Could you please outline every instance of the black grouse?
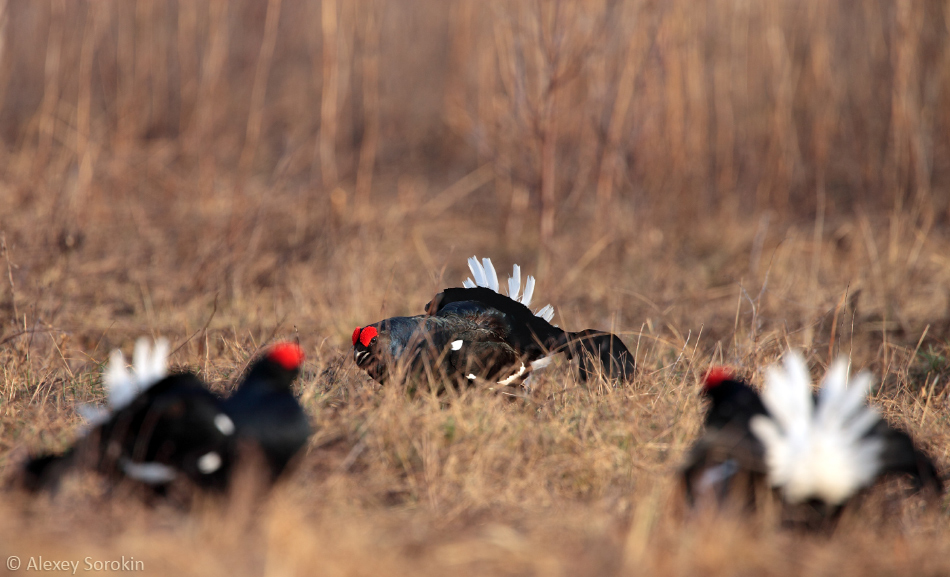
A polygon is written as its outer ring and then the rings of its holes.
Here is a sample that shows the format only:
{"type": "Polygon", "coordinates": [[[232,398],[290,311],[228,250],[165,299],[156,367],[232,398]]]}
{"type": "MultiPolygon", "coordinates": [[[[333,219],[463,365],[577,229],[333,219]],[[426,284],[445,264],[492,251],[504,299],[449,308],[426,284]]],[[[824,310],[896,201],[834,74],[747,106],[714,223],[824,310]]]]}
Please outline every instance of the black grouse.
{"type": "Polygon", "coordinates": [[[308,417],[293,394],[292,385],[299,373],[304,357],[302,349],[294,343],[285,342],[274,345],[268,352],[253,364],[235,391],[223,404],[224,412],[234,421],[239,442],[251,445],[262,452],[270,468],[272,478],[276,479],[284,470],[293,457],[305,446],[311,433],[308,417]]]}
{"type": "Polygon", "coordinates": [[[554,311],[550,304],[533,313],[529,308],[533,295],[535,280],[529,275],[522,294],[520,269],[516,264],[508,283],[508,297],[500,293],[498,278],[489,258],[480,262],[473,256],[468,262],[475,280],[467,279],[461,288],[449,288],[438,294],[427,304],[425,314],[411,317],[394,317],[354,330],[352,337],[355,362],[374,379],[384,384],[398,373],[411,378],[426,376],[433,380],[445,379],[462,383],[484,378],[504,386],[523,383],[532,372],[548,364],[552,354],[563,353],[569,358],[578,358],[582,376],[585,380],[598,372],[597,363],[609,379],[631,379],[635,371],[634,358],[616,335],[592,330],[570,333],[550,324],[554,311]]]}
{"type": "Polygon", "coordinates": [[[793,351],[785,355],[784,368],[772,367],[767,371],[766,386],[761,396],[747,385],[720,369],[708,372],[704,380],[703,394],[711,399],[704,432],[690,451],[684,477],[688,498],[711,493],[720,500],[732,493],[753,491],[760,481],[766,481],[788,506],[807,505],[822,516],[838,512],[853,497],[883,478],[895,475],[909,475],[918,489],[925,488],[941,493],[944,485],[931,459],[917,447],[909,435],[887,424],[875,409],[865,404],[871,383],[870,373],[862,372],[849,381],[847,359],[839,359],[830,368],[817,395],[813,393],[807,367],[802,357],[793,351]]]}
{"type": "Polygon", "coordinates": [[[62,475],[73,468],[90,468],[115,479],[128,478],[161,488],[182,475],[201,487],[219,489],[225,486],[232,463],[234,422],[221,411],[219,399],[207,390],[201,380],[192,373],[167,374],[168,341],[160,338],[153,349],[143,337],[135,345],[134,370],[130,371],[120,350],[113,351],[103,380],[108,396],[108,407],[81,407],[80,411],[89,423],[87,431],[65,453],[40,456],[27,461],[23,473],[24,486],[31,490],[56,487],[62,475]]]}

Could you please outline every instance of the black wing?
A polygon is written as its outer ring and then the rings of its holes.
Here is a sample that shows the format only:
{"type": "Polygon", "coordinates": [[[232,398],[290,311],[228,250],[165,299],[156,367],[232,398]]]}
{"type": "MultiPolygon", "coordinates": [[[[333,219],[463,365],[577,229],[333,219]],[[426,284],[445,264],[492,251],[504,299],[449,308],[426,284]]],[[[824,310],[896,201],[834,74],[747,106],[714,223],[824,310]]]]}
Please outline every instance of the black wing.
{"type": "Polygon", "coordinates": [[[194,374],[170,375],[141,393],[126,406],[117,411],[105,422],[94,428],[61,455],[46,455],[30,460],[24,467],[24,485],[30,489],[55,488],[61,476],[75,466],[85,466],[115,478],[127,477],[153,484],[160,484],[164,481],[143,477],[141,471],[157,467],[183,473],[200,486],[219,488],[224,486],[230,467],[233,440],[219,419],[222,415],[218,398],[208,391],[194,374]],[[216,456],[210,459],[206,456],[212,453],[216,456]]]}
{"type": "Polygon", "coordinates": [[[507,342],[520,354],[532,361],[552,353],[564,353],[569,359],[578,358],[581,380],[587,380],[597,372],[593,361],[597,359],[607,378],[629,380],[635,375],[635,359],[619,337],[607,332],[591,329],[571,333],[554,326],[542,318],[534,315],[529,308],[510,298],[485,287],[469,288],[449,288],[438,294],[426,305],[426,312],[431,315],[439,315],[442,311],[456,303],[468,302],[467,307],[480,306],[482,311],[494,310],[500,312],[507,329],[507,342]]]}
{"type": "Polygon", "coordinates": [[[882,419],[867,435],[883,438],[884,445],[881,457],[881,475],[906,474],[912,477],[918,489],[923,488],[933,489],[939,494],[943,492],[944,486],[936,467],[932,460],[916,446],[913,440],[907,433],[891,426],[882,419]]]}
{"type": "Polygon", "coordinates": [[[542,318],[535,316],[528,307],[510,298],[483,287],[473,288],[449,288],[438,294],[426,305],[426,312],[430,315],[440,315],[443,310],[454,303],[467,303],[460,306],[462,310],[477,311],[484,316],[494,316],[493,320],[504,325],[506,334],[506,340],[518,353],[531,359],[537,359],[563,347],[568,340],[565,331],[555,327],[542,318]]]}

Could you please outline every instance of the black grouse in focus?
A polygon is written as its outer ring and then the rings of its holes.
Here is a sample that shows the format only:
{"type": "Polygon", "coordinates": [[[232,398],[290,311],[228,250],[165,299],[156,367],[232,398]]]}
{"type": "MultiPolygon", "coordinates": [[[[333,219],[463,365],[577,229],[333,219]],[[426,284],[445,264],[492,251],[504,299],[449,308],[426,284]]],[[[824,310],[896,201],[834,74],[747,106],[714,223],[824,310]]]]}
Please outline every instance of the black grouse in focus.
{"type": "Polygon", "coordinates": [[[631,379],[636,368],[633,357],[616,335],[592,330],[571,333],[550,324],[554,312],[550,304],[533,313],[529,308],[534,289],[534,278],[529,276],[522,294],[519,268],[516,264],[508,284],[508,297],[500,293],[497,275],[489,258],[480,263],[474,256],[468,263],[476,281],[467,280],[462,288],[449,288],[438,294],[427,304],[425,314],[411,317],[393,317],[355,330],[352,337],[355,363],[381,384],[394,377],[397,370],[412,378],[423,376],[463,383],[481,378],[496,382],[502,386],[523,383],[533,371],[550,363],[550,355],[559,353],[579,360],[583,380],[596,374],[598,364],[609,379],[631,379]]]}

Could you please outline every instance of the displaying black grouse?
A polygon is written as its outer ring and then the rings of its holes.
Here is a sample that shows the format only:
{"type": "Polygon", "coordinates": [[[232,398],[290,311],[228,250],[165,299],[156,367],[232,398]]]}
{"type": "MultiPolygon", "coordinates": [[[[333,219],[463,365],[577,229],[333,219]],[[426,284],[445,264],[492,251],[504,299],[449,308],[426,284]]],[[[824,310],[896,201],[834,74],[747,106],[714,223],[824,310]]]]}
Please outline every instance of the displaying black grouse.
{"type": "Polygon", "coordinates": [[[635,369],[633,356],[616,335],[592,330],[570,333],[550,324],[554,312],[550,304],[533,313],[529,308],[533,295],[535,280],[529,275],[522,294],[519,266],[515,265],[508,283],[508,297],[500,293],[497,274],[489,258],[480,262],[472,256],[468,264],[475,280],[467,279],[461,288],[450,288],[437,295],[427,304],[425,314],[411,317],[394,317],[354,330],[352,337],[356,364],[382,384],[399,373],[412,377],[425,376],[437,380],[444,378],[457,382],[473,381],[480,378],[506,385],[519,384],[527,379],[531,372],[548,364],[550,355],[561,353],[570,358],[578,358],[584,380],[597,373],[596,361],[607,377],[615,379],[632,379],[635,369]]]}
{"type": "Polygon", "coordinates": [[[720,499],[734,492],[752,491],[759,481],[766,481],[788,505],[811,504],[824,514],[837,511],[854,496],[888,475],[910,475],[917,487],[942,492],[943,484],[931,459],[917,448],[910,436],[888,425],[866,401],[871,382],[870,373],[862,372],[849,382],[847,359],[839,359],[829,370],[817,395],[813,394],[807,367],[801,355],[791,352],[785,355],[784,368],[771,367],[767,373],[766,386],[761,396],[720,368],[709,372],[704,379],[703,394],[712,400],[706,419],[706,428],[690,452],[683,476],[690,500],[709,492],[720,499]]]}
{"type": "Polygon", "coordinates": [[[121,351],[113,351],[103,380],[108,396],[108,406],[99,408],[82,407],[80,411],[89,422],[88,429],[70,449],[59,455],[47,455],[32,459],[25,465],[23,481],[27,489],[55,488],[62,474],[75,467],[91,468],[113,478],[127,478],[158,486],[164,485],[183,475],[202,488],[223,488],[232,465],[234,422],[221,410],[219,399],[207,390],[201,380],[189,373],[167,375],[168,342],[162,338],[157,341],[153,351],[144,337],[135,344],[134,371],[129,371],[121,351]]]}
{"type": "Polygon", "coordinates": [[[292,385],[299,373],[304,357],[302,349],[294,343],[281,343],[274,346],[263,356],[254,363],[233,394],[223,404],[223,409],[236,426],[238,441],[244,444],[251,444],[262,452],[275,479],[284,471],[290,461],[306,444],[311,432],[309,420],[293,394],[292,385]]]}

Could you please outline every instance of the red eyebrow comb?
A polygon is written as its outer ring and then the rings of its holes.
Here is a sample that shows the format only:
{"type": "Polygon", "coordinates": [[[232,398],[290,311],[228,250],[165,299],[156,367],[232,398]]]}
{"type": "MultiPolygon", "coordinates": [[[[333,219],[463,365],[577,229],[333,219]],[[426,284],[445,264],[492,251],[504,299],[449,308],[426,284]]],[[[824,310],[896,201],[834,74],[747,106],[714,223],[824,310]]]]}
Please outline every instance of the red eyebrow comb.
{"type": "Polygon", "coordinates": [[[304,359],[304,353],[300,346],[295,343],[289,342],[285,342],[276,344],[267,355],[269,359],[279,364],[288,370],[294,370],[299,368],[304,359]]]}
{"type": "Polygon", "coordinates": [[[729,380],[734,380],[734,373],[728,367],[722,366],[713,366],[706,371],[703,376],[703,389],[708,390],[719,385],[723,382],[729,380]]]}
{"type": "Polygon", "coordinates": [[[364,328],[360,333],[359,338],[359,342],[365,346],[365,347],[369,347],[372,339],[378,335],[378,330],[374,327],[370,326],[364,328]]]}

